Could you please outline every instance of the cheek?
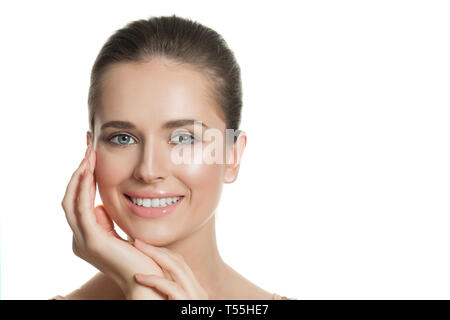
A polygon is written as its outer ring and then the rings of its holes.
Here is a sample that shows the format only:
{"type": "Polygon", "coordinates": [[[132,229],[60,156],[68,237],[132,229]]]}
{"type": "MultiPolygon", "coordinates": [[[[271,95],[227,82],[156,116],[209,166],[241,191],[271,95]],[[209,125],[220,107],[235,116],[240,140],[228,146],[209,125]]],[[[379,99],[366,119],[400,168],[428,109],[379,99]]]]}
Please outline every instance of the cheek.
{"type": "Polygon", "coordinates": [[[127,156],[118,152],[110,152],[107,148],[99,146],[97,152],[97,156],[95,172],[96,181],[98,186],[98,192],[103,204],[111,217],[114,221],[119,222],[122,218],[118,209],[120,208],[121,194],[118,193],[118,188],[125,180],[129,178],[131,167],[128,165],[131,163],[127,156]]]}
{"type": "Polygon", "coordinates": [[[223,165],[217,164],[200,164],[198,165],[189,165],[183,166],[182,170],[180,170],[180,176],[189,188],[191,200],[191,204],[198,208],[203,207],[209,211],[214,210],[219,201],[223,184],[223,165]]]}
{"type": "Polygon", "coordinates": [[[130,172],[129,173],[130,168],[126,165],[130,163],[126,156],[112,153],[113,152],[108,152],[101,147],[97,152],[97,159],[96,164],[95,175],[99,190],[106,190],[110,188],[116,187],[125,179],[129,176],[130,172]]]}

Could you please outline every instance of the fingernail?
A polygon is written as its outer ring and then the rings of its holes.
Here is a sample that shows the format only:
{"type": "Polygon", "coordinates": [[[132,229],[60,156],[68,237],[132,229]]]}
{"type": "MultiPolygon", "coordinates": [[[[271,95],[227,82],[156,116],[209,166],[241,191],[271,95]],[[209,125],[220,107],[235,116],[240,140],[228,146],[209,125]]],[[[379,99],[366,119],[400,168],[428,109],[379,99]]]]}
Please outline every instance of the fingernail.
{"type": "Polygon", "coordinates": [[[147,243],[139,239],[135,239],[134,243],[135,247],[137,247],[143,249],[147,248],[148,246],[145,244],[147,243]]]}
{"type": "Polygon", "coordinates": [[[141,280],[145,277],[141,274],[135,274],[135,278],[138,280],[141,280]]]}

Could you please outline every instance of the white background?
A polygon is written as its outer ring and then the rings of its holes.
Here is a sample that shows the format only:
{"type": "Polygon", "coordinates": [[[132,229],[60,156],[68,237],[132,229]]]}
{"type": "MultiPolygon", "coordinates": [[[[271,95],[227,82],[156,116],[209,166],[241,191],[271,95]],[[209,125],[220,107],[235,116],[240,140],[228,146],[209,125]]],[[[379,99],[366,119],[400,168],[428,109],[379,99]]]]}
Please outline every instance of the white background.
{"type": "Polygon", "coordinates": [[[217,227],[219,250],[225,261],[250,280],[268,291],[301,299],[450,299],[450,201],[450,89],[450,6],[448,1],[88,1],[2,1],[0,7],[0,69],[2,134],[0,225],[1,299],[48,299],[57,294],[67,294],[89,279],[98,270],[73,255],[71,245],[72,235],[60,204],[70,177],[84,155],[88,126],[87,99],[90,71],[98,51],[109,36],[130,21],[171,14],[192,18],[220,32],[234,52],[242,71],[244,101],[242,126],[248,137],[238,180],[225,188],[218,212],[217,227]]]}

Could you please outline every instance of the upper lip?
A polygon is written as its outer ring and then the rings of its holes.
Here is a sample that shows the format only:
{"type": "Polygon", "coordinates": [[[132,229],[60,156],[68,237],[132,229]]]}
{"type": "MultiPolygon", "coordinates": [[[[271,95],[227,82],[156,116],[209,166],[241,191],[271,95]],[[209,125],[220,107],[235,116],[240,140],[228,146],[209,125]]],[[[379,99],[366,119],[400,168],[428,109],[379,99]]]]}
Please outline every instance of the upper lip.
{"type": "Polygon", "coordinates": [[[171,197],[184,196],[180,194],[171,193],[160,190],[155,190],[157,191],[131,191],[124,194],[127,195],[133,198],[162,198],[171,197]]]}

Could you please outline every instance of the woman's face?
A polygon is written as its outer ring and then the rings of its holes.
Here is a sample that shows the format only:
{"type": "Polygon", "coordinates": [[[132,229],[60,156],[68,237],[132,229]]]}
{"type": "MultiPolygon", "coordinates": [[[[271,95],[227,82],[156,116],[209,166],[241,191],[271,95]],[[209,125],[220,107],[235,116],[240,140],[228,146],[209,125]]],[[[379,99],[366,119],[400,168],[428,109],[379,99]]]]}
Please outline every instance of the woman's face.
{"type": "MultiPolygon", "coordinates": [[[[217,106],[210,94],[209,84],[202,74],[192,68],[176,65],[167,60],[158,59],[143,63],[120,63],[115,65],[104,74],[104,82],[101,92],[100,105],[96,112],[94,146],[96,150],[97,158],[95,173],[99,193],[104,206],[111,217],[123,231],[133,238],[139,238],[155,245],[167,245],[196,231],[212,216],[219,202],[223,183],[230,179],[226,164],[188,163],[176,164],[171,159],[171,153],[176,145],[180,145],[180,133],[182,138],[181,149],[194,148],[188,133],[194,134],[194,125],[185,125],[181,127],[164,128],[167,122],[180,119],[195,119],[212,128],[225,132],[225,121],[217,114],[217,106]],[[129,209],[125,195],[136,191],[161,191],[184,195],[183,199],[172,213],[156,218],[144,218],[136,215],[129,209]],[[111,121],[125,121],[133,124],[134,128],[101,127],[111,121]]],[[[204,148],[209,142],[201,142],[204,148]]]]}

